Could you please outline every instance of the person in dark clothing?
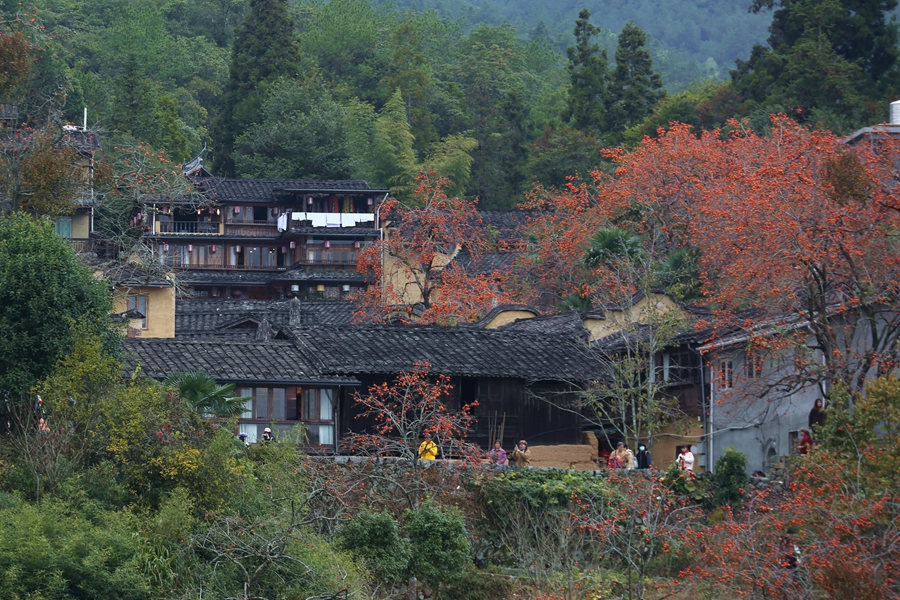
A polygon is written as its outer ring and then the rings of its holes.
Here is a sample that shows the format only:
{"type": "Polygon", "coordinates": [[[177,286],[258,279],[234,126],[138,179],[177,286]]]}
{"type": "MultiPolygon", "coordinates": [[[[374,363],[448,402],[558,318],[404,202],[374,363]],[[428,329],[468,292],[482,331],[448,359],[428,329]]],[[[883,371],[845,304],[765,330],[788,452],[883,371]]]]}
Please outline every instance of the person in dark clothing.
{"type": "Polygon", "coordinates": [[[642,443],[638,445],[638,451],[636,456],[638,469],[650,469],[652,465],[650,453],[645,444],[642,443]]]}
{"type": "Polygon", "coordinates": [[[825,425],[825,420],[826,416],[823,408],[821,399],[815,399],[814,405],[809,414],[808,423],[809,428],[813,431],[813,426],[824,427],[825,425]]]}

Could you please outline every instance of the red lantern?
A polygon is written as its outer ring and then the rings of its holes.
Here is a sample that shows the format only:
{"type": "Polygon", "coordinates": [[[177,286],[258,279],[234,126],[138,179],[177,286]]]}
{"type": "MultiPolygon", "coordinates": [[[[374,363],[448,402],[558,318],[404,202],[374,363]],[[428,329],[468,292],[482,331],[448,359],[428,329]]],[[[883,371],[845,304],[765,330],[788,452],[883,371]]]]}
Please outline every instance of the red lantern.
{"type": "Polygon", "coordinates": [[[287,253],[288,249],[286,246],[283,246],[282,249],[282,253],[285,254],[287,253]]]}
{"type": "Polygon", "coordinates": [[[217,245],[211,245],[210,248],[210,252],[212,253],[216,253],[217,251],[217,245]]]}
{"type": "Polygon", "coordinates": [[[273,209],[273,213],[274,215],[278,215],[279,213],[279,211],[278,207],[274,207],[273,209]]]}
{"type": "Polygon", "coordinates": [[[370,206],[371,206],[375,203],[374,202],[373,198],[368,198],[367,200],[367,204],[370,206]]]}
{"type": "Polygon", "coordinates": [[[296,248],[296,243],[295,241],[291,241],[290,244],[290,248],[292,249],[296,248]]]}
{"type": "Polygon", "coordinates": [[[236,214],[240,214],[241,212],[241,207],[239,206],[235,206],[234,209],[234,213],[236,214]]]}
{"type": "Polygon", "coordinates": [[[314,204],[313,203],[313,199],[312,197],[308,197],[307,199],[307,203],[310,205],[314,204]]]}
{"type": "Polygon", "coordinates": [[[355,241],[354,242],[354,248],[359,249],[361,245],[359,241],[357,240],[355,241]]]}
{"type": "Polygon", "coordinates": [[[326,240],[324,243],[324,247],[326,248],[330,248],[331,246],[330,241],[326,240]]]}
{"type": "Polygon", "coordinates": [[[235,251],[238,253],[242,252],[240,251],[242,250],[240,245],[238,245],[235,247],[235,251]]]}
{"type": "Polygon", "coordinates": [[[189,244],[187,248],[188,248],[188,252],[192,252],[193,250],[193,245],[191,244],[189,244]]]}

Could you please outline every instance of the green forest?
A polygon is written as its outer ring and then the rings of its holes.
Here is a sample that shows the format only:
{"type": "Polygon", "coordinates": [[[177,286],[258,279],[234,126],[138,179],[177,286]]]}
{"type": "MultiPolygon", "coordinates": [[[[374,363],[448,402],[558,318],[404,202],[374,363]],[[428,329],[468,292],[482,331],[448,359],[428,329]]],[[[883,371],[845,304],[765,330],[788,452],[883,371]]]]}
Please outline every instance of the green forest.
{"type": "Polygon", "coordinates": [[[397,4],[364,0],[41,0],[30,6],[9,1],[5,9],[5,28],[26,31],[43,50],[27,81],[0,100],[17,104],[21,118],[36,126],[55,116],[81,125],[86,107],[88,128],[100,132],[106,152],[142,143],[179,163],[206,149],[206,165],[217,175],[237,177],[363,179],[408,198],[420,170],[434,170],[454,181],[453,193],[478,199],[483,208],[512,208],[536,185],[561,187],[569,176],[582,176],[603,165],[598,151],[604,147],[633,146],[674,120],[688,123],[698,130],[726,126],[731,118],[746,119],[753,129],[765,130],[771,112],[788,112],[795,118],[843,133],[886,120],[887,103],[898,96],[896,0],[763,0],[668,3],[655,0],[594,2],[590,4],[486,1],[476,6],[463,0],[400,0],[397,4]]]}

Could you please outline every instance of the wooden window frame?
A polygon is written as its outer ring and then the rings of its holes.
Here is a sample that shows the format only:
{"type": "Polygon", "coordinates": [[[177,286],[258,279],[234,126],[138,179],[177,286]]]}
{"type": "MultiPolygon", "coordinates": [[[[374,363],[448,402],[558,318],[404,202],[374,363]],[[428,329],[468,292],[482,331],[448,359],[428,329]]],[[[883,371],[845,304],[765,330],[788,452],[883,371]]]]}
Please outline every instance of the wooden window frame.
{"type": "Polygon", "coordinates": [[[144,331],[148,330],[149,326],[149,294],[127,294],[127,299],[126,301],[128,310],[137,310],[144,315],[141,328],[144,331]],[[144,298],[144,309],[142,312],[139,307],[139,298],[144,298]],[[134,299],[134,306],[132,306],[132,299],[134,299]]]}

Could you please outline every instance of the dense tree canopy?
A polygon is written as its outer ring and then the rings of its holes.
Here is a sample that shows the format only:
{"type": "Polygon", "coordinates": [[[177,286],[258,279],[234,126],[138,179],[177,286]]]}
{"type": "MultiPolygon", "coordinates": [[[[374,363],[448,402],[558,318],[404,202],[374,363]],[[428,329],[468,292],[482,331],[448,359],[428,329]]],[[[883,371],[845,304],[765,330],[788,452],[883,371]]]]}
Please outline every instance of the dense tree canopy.
{"type": "Polygon", "coordinates": [[[57,236],[51,223],[36,221],[25,215],[0,216],[0,393],[19,401],[27,397],[32,388],[54,368],[56,361],[66,356],[72,349],[76,327],[83,333],[88,332],[105,341],[105,352],[115,352],[116,332],[111,329],[109,317],[112,307],[111,294],[106,283],[96,280],[89,269],[81,264],[68,244],[57,236]]]}

